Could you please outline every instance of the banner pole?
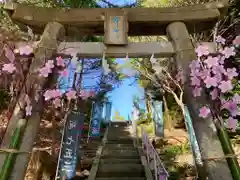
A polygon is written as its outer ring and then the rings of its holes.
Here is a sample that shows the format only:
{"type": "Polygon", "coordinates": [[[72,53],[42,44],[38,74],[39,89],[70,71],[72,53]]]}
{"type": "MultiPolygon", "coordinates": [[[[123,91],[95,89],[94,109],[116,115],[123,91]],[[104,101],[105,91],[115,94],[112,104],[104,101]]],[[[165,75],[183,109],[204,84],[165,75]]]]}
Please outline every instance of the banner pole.
{"type": "Polygon", "coordinates": [[[88,145],[90,134],[90,130],[92,121],[92,117],[94,104],[96,102],[93,102],[92,105],[91,113],[90,118],[88,131],[87,142],[88,145]]]}

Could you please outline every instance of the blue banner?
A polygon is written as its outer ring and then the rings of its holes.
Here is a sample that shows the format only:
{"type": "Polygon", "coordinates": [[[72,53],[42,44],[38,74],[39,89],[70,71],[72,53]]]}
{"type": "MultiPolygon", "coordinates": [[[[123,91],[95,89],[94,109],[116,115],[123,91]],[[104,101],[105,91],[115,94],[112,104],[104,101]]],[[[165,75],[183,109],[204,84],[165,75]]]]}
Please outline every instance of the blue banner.
{"type": "Polygon", "coordinates": [[[102,102],[93,102],[92,108],[91,119],[90,133],[90,137],[99,137],[100,135],[100,127],[102,118],[103,104],[102,102]]]}
{"type": "Polygon", "coordinates": [[[161,101],[155,101],[151,104],[153,104],[153,108],[152,109],[153,113],[153,117],[155,130],[155,135],[159,137],[163,137],[164,135],[164,127],[163,110],[163,102],[161,101]]]}
{"type": "Polygon", "coordinates": [[[112,103],[110,102],[106,102],[105,105],[105,116],[104,120],[107,125],[111,120],[111,115],[112,107],[112,103]]]}
{"type": "Polygon", "coordinates": [[[56,179],[62,179],[65,175],[65,179],[69,179],[73,178],[76,174],[76,168],[78,160],[78,153],[80,140],[84,123],[84,121],[85,115],[81,113],[76,111],[72,111],[67,118],[66,124],[65,124],[64,128],[63,137],[62,135],[61,149],[59,153],[58,168],[56,175],[56,179]]]}
{"type": "Polygon", "coordinates": [[[185,122],[186,128],[188,132],[190,142],[191,150],[192,148],[192,153],[194,157],[195,163],[195,165],[198,165],[203,166],[203,161],[202,161],[200,149],[197,141],[196,138],[195,132],[193,128],[192,122],[189,111],[187,107],[188,106],[183,107],[185,108],[185,122]]]}

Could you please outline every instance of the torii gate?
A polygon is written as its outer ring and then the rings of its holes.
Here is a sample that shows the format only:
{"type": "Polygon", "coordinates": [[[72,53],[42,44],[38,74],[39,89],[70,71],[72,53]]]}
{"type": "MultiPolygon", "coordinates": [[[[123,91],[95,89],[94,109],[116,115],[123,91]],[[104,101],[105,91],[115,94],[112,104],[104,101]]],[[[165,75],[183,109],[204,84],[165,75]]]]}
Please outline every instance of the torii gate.
{"type": "MultiPolygon", "coordinates": [[[[45,78],[40,79],[36,74],[36,70],[44,65],[44,60],[56,55],[62,55],[67,57],[77,53],[78,56],[88,58],[100,57],[104,54],[109,57],[125,57],[127,53],[129,57],[149,57],[154,53],[155,57],[174,57],[176,61],[177,67],[183,69],[185,79],[188,80],[188,63],[196,58],[194,47],[191,41],[189,34],[211,29],[220,17],[222,11],[224,11],[228,3],[218,2],[191,6],[187,7],[161,8],[120,8],[108,9],[109,8],[89,9],[43,8],[25,5],[15,4],[6,4],[5,8],[10,14],[11,19],[18,24],[21,29],[27,31],[27,26],[31,27],[34,33],[42,34],[41,39],[36,47],[34,55],[35,59],[31,65],[26,85],[28,87],[30,81],[38,82],[32,91],[36,95],[36,89],[42,90],[46,80],[45,78]],[[94,43],[62,42],[65,36],[71,36],[70,27],[78,29],[78,35],[104,35],[104,43],[94,43]],[[155,35],[167,35],[168,35],[170,42],[165,41],[145,43],[127,43],[128,36],[155,35]]],[[[192,118],[194,128],[203,158],[224,156],[224,155],[212,118],[203,120],[198,117],[198,110],[201,104],[205,104],[207,98],[201,97],[196,100],[192,95],[189,83],[186,80],[184,97],[192,118]]],[[[39,127],[40,119],[40,114],[36,110],[29,119],[27,127],[21,144],[20,151],[31,151],[39,127]]],[[[206,161],[205,164],[208,170],[210,179],[224,179],[228,180],[232,179],[226,160],[219,161],[206,161]]],[[[29,158],[29,154],[18,154],[11,180],[16,180],[23,179],[29,158]]],[[[0,148],[7,148],[14,130],[21,115],[18,107],[15,107],[14,114],[10,121],[8,128],[0,148]]],[[[2,167],[6,154],[0,154],[0,167],[2,167]]],[[[39,99],[35,99],[34,105],[39,107],[39,99]]]]}

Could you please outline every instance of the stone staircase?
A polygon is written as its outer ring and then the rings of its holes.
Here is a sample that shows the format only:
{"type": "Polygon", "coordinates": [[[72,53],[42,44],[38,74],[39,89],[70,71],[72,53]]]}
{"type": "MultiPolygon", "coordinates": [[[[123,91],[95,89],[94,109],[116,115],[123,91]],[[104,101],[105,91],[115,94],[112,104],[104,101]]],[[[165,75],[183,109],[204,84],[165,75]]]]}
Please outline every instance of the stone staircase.
{"type": "Polygon", "coordinates": [[[97,154],[90,173],[89,180],[130,180],[143,180],[147,179],[145,175],[145,169],[142,163],[138,148],[134,146],[133,138],[130,135],[127,124],[123,122],[113,122],[109,127],[103,139],[103,143],[99,150],[97,154]]]}

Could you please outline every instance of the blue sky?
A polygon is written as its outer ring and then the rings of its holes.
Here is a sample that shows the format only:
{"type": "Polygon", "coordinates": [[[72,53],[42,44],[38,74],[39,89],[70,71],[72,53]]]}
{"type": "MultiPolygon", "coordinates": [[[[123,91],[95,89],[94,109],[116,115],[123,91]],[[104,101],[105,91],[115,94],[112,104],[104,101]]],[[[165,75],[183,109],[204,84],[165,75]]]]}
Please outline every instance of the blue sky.
{"type": "MultiPolygon", "coordinates": [[[[137,82],[136,82],[134,77],[130,77],[130,78],[125,79],[119,88],[117,88],[113,91],[108,94],[109,98],[113,105],[112,110],[112,118],[113,116],[115,111],[119,111],[121,116],[122,115],[126,120],[131,113],[133,104],[133,102],[132,104],[134,95],[138,96],[141,98],[143,98],[144,92],[143,88],[140,87],[137,82]]],[[[120,59],[120,58],[116,61],[120,64],[121,64],[125,63],[125,59],[120,59]]],[[[129,71],[131,71],[131,69],[123,69],[123,72],[125,72],[128,74],[129,71]]],[[[141,101],[141,106],[145,107],[143,106],[145,105],[144,101],[141,101]]]]}
{"type": "Polygon", "coordinates": [[[142,97],[143,95],[143,89],[139,87],[139,86],[135,84],[130,86],[129,84],[130,84],[135,80],[132,78],[125,80],[121,86],[113,91],[114,92],[109,93],[110,98],[109,98],[113,105],[112,110],[112,118],[113,116],[115,111],[119,111],[122,117],[123,116],[124,116],[126,120],[128,117],[128,115],[131,115],[132,107],[133,96],[136,95],[142,97]]]}
{"type": "MultiPolygon", "coordinates": [[[[109,2],[115,5],[119,5],[120,6],[128,4],[131,4],[137,1],[135,0],[110,0],[106,1],[109,2]]],[[[99,4],[103,6],[104,8],[105,3],[100,2],[99,4]]]]}

